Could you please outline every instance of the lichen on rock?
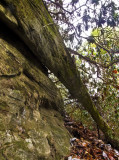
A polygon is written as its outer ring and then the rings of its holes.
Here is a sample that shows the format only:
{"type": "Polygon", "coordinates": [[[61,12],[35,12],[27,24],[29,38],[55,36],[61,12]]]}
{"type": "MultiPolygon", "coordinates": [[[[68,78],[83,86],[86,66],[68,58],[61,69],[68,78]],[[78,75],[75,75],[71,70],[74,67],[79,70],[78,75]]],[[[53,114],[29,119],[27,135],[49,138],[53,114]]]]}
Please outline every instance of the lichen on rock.
{"type": "Polygon", "coordinates": [[[43,160],[47,159],[50,160],[62,160],[63,156],[67,154],[69,150],[69,139],[70,135],[63,125],[63,119],[61,115],[63,112],[63,102],[59,92],[56,87],[53,83],[44,72],[43,66],[40,63],[35,56],[32,55],[31,52],[24,43],[3,24],[1,22],[0,33],[0,138],[0,159],[3,160],[9,159],[10,160],[14,159],[15,160],[43,160]]]}

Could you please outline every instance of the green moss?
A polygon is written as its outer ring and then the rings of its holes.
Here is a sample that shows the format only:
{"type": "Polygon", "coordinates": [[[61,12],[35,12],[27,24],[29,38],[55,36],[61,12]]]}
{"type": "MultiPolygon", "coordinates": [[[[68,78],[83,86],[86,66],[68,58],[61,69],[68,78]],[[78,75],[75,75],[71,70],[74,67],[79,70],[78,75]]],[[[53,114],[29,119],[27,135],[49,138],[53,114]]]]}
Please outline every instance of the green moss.
{"type": "Polygon", "coordinates": [[[21,147],[22,150],[29,151],[28,147],[28,143],[24,141],[14,141],[14,143],[13,143],[15,148],[17,149],[18,147],[20,149],[21,147]]]}
{"type": "Polygon", "coordinates": [[[0,101],[0,112],[9,112],[9,107],[7,103],[8,102],[3,101],[0,101]]]}

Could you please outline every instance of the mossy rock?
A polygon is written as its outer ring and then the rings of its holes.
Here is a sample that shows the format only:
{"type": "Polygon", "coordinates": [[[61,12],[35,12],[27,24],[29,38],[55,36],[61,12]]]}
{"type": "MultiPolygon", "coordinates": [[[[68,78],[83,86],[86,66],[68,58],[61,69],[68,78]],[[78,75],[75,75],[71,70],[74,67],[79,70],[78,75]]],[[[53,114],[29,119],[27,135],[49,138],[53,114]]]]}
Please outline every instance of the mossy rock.
{"type": "Polygon", "coordinates": [[[52,81],[48,78],[47,74],[43,72],[44,70],[43,66],[38,62],[36,57],[32,56],[32,55],[28,48],[22,43],[20,39],[16,38],[16,35],[10,33],[5,26],[0,29],[0,86],[0,138],[0,148],[1,146],[0,155],[0,160],[6,160],[4,159],[13,160],[47,160],[62,160],[63,156],[68,154],[69,150],[69,140],[70,136],[67,130],[65,129],[63,119],[61,115],[63,112],[63,102],[60,94],[58,90],[52,81]]]}

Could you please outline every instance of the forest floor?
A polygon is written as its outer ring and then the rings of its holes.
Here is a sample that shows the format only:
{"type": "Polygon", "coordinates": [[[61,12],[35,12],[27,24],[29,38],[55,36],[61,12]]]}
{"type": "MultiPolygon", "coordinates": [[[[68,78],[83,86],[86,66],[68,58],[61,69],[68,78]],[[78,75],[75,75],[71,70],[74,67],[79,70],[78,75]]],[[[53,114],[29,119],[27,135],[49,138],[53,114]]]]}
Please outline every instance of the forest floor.
{"type": "Polygon", "coordinates": [[[119,151],[118,151],[111,146],[110,144],[106,144],[104,141],[99,138],[99,130],[95,131],[92,131],[83,126],[82,124],[74,121],[70,119],[71,118],[67,116],[65,119],[65,125],[68,130],[74,138],[71,138],[70,141],[71,146],[70,150],[70,154],[65,157],[64,160],[119,160],[119,151]]]}

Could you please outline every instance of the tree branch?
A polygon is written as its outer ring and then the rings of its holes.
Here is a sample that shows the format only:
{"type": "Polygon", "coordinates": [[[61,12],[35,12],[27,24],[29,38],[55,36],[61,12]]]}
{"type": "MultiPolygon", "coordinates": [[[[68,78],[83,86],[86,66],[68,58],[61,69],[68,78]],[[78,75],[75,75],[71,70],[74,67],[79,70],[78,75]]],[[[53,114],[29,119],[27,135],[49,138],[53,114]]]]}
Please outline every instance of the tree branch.
{"type": "Polygon", "coordinates": [[[58,3],[51,0],[47,0],[59,7],[66,12],[70,14],[71,14],[73,13],[67,10],[61,5],[58,3]]]}
{"type": "Polygon", "coordinates": [[[114,64],[119,62],[119,59],[113,60],[115,61],[110,62],[110,64],[106,65],[99,63],[90,59],[89,57],[85,56],[84,56],[80,54],[76,51],[72,50],[71,48],[67,48],[70,53],[74,55],[78,55],[81,59],[83,59],[88,62],[96,66],[96,67],[100,67],[99,66],[103,68],[108,68],[114,64]]]}

